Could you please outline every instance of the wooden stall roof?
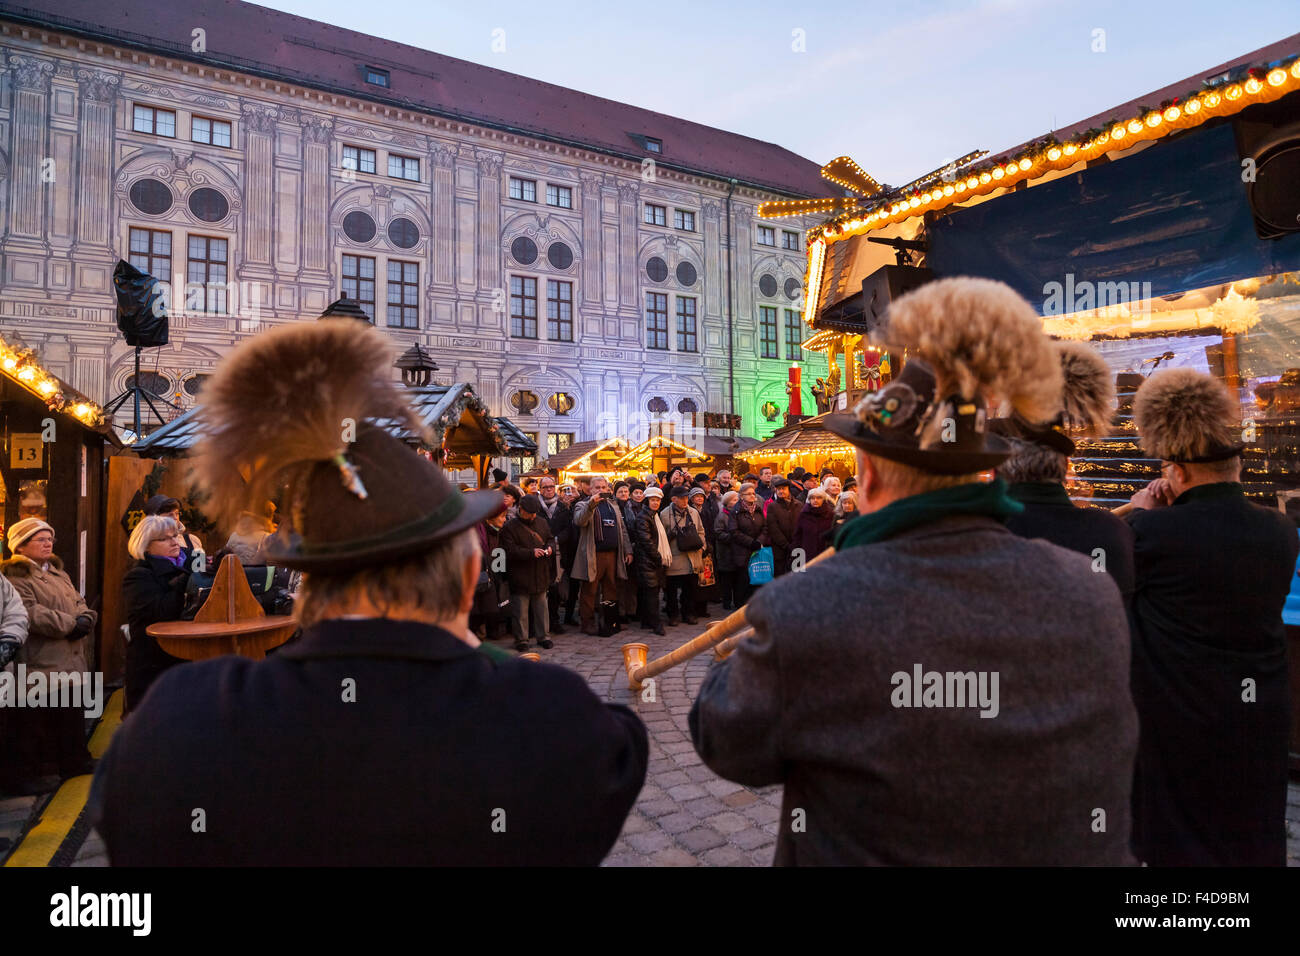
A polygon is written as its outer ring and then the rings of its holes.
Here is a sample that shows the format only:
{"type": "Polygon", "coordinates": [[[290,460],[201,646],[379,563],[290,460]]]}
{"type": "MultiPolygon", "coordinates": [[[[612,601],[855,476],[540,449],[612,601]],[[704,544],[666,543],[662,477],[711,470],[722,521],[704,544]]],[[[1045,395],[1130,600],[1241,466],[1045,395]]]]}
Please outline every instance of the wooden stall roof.
{"type": "Polygon", "coordinates": [[[823,414],[782,428],[771,438],[747,449],[743,454],[746,459],[752,461],[763,457],[782,458],[792,454],[823,453],[829,454],[853,451],[853,446],[824,428],[823,420],[827,416],[823,414]]]}

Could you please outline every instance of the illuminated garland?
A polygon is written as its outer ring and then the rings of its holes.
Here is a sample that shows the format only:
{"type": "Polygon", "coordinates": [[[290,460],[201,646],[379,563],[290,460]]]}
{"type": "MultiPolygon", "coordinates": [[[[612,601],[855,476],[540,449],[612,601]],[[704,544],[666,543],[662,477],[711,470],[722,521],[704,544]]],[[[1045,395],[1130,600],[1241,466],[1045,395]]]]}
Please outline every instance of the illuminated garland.
{"type": "Polygon", "coordinates": [[[63,393],[61,384],[57,378],[44,369],[34,349],[21,349],[8,343],[0,336],[0,367],[6,375],[42,400],[50,410],[73,417],[88,427],[94,428],[106,424],[106,418],[101,407],[95,403],[80,398],[70,399],[63,393]]]}

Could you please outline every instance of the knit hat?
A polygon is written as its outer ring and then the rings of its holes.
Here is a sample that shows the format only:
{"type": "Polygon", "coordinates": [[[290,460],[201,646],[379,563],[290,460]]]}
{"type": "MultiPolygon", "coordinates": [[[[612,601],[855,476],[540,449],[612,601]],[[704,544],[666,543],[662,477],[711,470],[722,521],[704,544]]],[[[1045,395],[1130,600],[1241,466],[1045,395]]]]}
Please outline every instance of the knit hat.
{"type": "Polygon", "coordinates": [[[705,490],[697,486],[691,488],[688,494],[689,498],[699,497],[707,499],[708,496],[705,490]]]}
{"type": "Polygon", "coordinates": [[[35,517],[28,517],[18,521],[9,527],[7,535],[8,544],[10,551],[14,552],[36,534],[44,530],[48,530],[53,534],[54,530],[47,522],[35,517]]]}

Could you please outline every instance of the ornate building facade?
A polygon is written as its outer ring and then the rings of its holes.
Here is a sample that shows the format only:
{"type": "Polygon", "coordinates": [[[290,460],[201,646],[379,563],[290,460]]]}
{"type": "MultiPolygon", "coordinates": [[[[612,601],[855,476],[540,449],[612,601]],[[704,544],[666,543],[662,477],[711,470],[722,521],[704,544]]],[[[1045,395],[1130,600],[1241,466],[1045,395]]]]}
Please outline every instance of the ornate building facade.
{"type": "MultiPolygon", "coordinates": [[[[770,435],[792,360],[804,365],[804,387],[824,372],[825,360],[800,349],[806,223],[765,224],[755,216],[758,202],[817,194],[817,166],[769,144],[600,100],[631,133],[619,147],[553,126],[537,131],[456,112],[413,94],[394,101],[406,72],[431,74],[425,52],[240,3],[248,35],[285,29],[325,61],[351,61],[359,73],[354,91],[290,65],[230,56],[186,46],[143,2],[133,23],[159,23],[155,38],[96,17],[96,4],[60,4],[56,13],[0,5],[0,284],[0,325],[6,337],[39,349],[46,367],[103,403],[132,381],[134,355],[116,328],[111,276],[117,259],[126,259],[170,284],[171,344],[144,352],[141,383],[183,408],[192,405],[214,363],[242,338],[276,323],[311,320],[339,295],[357,299],[401,351],[419,341],[440,364],[440,380],[471,382],[492,408],[536,437],[542,458],[572,442],[623,435],[639,439],[660,420],[699,426],[698,413],[733,411],[742,416],[741,435],[770,435]],[[712,153],[736,157],[736,172],[675,154],[685,126],[717,141],[712,153]],[[769,163],[782,171],[769,183],[760,173],[769,163]]],[[[501,73],[439,56],[439,82],[448,69],[501,73]]],[[[576,109],[596,98],[572,93],[576,109]]]]}

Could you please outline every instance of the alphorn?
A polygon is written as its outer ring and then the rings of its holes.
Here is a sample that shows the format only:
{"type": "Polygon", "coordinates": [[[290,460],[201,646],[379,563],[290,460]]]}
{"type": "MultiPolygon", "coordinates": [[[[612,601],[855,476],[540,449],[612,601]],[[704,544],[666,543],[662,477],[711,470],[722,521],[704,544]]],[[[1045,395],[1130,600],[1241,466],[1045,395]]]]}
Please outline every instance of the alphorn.
{"type": "MultiPolygon", "coordinates": [[[[731,647],[754,632],[745,619],[746,605],[734,611],[721,621],[713,622],[703,633],[663,656],[647,663],[648,645],[640,642],[625,644],[622,648],[629,689],[633,691],[641,690],[642,682],[686,661],[726,641],[734,639],[731,647]]],[[[835,549],[828,548],[806,564],[805,569],[833,554],[835,549]]]]}

